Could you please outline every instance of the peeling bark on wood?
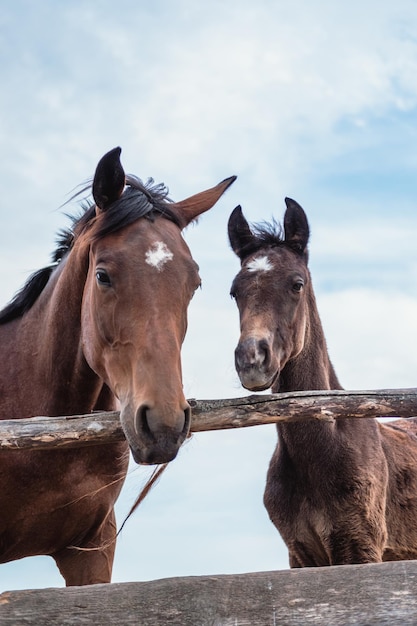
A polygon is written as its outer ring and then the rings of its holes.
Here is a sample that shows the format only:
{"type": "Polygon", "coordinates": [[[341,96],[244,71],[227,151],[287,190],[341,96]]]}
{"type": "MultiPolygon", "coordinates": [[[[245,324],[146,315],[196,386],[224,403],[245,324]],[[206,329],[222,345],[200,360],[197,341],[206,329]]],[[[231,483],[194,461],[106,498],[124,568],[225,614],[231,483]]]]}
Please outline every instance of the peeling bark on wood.
{"type": "MultiPolygon", "coordinates": [[[[417,415],[417,389],[361,391],[309,391],[264,395],[254,395],[238,398],[215,400],[189,400],[193,413],[191,428],[192,432],[199,432],[246,427],[281,422],[289,422],[311,420],[321,420],[330,421],[343,418],[394,417],[406,418],[417,415]]],[[[122,440],[124,436],[120,424],[118,411],[79,416],[49,417],[40,417],[4,420],[0,420],[0,449],[9,450],[26,448],[43,449],[62,447],[75,447],[108,443],[122,440]]]]}
{"type": "Polygon", "coordinates": [[[245,574],[174,578],[151,581],[52,589],[6,592],[0,595],[0,622],[2,626],[26,625],[31,626],[74,626],[79,624],[97,626],[138,626],[265,626],[269,625],[292,626],[305,626],[321,624],[336,626],[414,626],[417,622],[417,560],[377,564],[353,565],[245,574]]]}

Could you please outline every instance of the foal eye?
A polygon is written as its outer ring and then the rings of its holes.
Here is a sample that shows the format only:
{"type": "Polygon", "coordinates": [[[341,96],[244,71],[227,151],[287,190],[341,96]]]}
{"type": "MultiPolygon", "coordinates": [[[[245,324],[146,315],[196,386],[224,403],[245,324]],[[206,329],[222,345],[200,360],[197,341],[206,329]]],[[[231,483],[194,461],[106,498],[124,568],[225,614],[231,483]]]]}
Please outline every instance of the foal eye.
{"type": "Polygon", "coordinates": [[[296,292],[301,292],[304,286],[304,281],[301,279],[297,279],[293,284],[293,290],[296,292]]]}
{"type": "Polygon", "coordinates": [[[96,279],[98,283],[99,284],[107,287],[111,286],[111,281],[109,276],[105,270],[98,269],[100,270],[96,270],[96,279]]]}

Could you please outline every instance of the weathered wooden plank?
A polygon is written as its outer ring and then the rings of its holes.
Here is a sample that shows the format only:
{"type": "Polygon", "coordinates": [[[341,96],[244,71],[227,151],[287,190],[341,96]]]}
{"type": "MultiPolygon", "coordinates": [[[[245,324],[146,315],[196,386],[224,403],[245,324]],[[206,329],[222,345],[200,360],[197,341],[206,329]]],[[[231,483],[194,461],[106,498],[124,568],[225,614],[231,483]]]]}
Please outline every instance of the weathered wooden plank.
{"type": "Polygon", "coordinates": [[[175,578],[152,581],[68,588],[7,592],[0,595],[0,623],[4,626],[73,626],[77,625],[124,626],[136,625],[157,626],[297,626],[321,625],[344,626],[409,626],[417,624],[417,560],[379,564],[357,565],[232,575],[175,578]]]}
{"type": "Polygon", "coordinates": [[[54,417],[40,417],[6,420],[0,420],[0,449],[9,450],[29,448],[38,449],[64,448],[115,442],[123,440],[124,436],[119,419],[119,412],[103,412],[89,415],[54,417]]]}
{"type": "Polygon", "coordinates": [[[253,395],[245,397],[222,400],[190,400],[193,412],[192,431],[196,432],[203,431],[236,428],[281,422],[290,422],[310,420],[323,420],[327,421],[339,418],[396,417],[409,417],[417,414],[417,388],[410,389],[394,389],[362,391],[335,390],[329,391],[304,391],[264,395],[253,395]]]}
{"type": "MultiPolygon", "coordinates": [[[[417,414],[417,389],[357,391],[309,391],[264,395],[255,395],[238,398],[218,400],[189,400],[193,411],[191,431],[196,432],[246,427],[281,422],[312,420],[331,420],[339,418],[396,417],[407,418],[417,414]]],[[[124,436],[120,425],[118,412],[111,412],[80,416],[56,417],[39,417],[26,419],[0,420],[0,449],[71,447],[113,442],[122,440],[124,436]]]]}

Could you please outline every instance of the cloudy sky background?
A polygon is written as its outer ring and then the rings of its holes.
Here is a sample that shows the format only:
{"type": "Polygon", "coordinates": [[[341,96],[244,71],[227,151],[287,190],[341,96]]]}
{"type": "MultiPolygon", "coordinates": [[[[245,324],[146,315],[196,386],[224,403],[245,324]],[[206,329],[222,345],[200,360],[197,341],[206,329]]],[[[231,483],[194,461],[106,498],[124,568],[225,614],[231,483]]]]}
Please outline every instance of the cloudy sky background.
{"type": "MultiPolygon", "coordinates": [[[[238,338],[238,315],[228,293],[239,263],[228,247],[226,229],[229,212],[240,202],[250,222],[282,218],[285,195],[295,198],[306,210],[311,226],[311,271],[331,356],[342,384],[349,390],[416,386],[417,300],[417,5],[413,0],[332,2],[324,0],[224,0],[82,1],[44,0],[38,3],[16,0],[3,4],[0,16],[0,128],[2,149],[0,223],[0,304],[5,305],[31,272],[49,262],[57,230],[68,223],[60,206],[74,187],[91,176],[101,155],[120,144],[126,171],[165,182],[176,201],[236,174],[239,178],[218,204],[184,235],[200,267],[203,285],[189,309],[189,329],[183,352],[184,385],[187,398],[221,398],[246,395],[234,372],[233,351],[238,338]]],[[[127,523],[118,544],[112,581],[147,580],[172,576],[246,572],[288,568],[287,551],[263,509],[262,499],[266,470],[277,438],[273,426],[194,435],[134,517],[127,523]]],[[[52,559],[38,557],[0,566],[0,590],[64,585],[52,559]]],[[[116,510],[120,524],[150,472],[133,465],[116,510]]]]}

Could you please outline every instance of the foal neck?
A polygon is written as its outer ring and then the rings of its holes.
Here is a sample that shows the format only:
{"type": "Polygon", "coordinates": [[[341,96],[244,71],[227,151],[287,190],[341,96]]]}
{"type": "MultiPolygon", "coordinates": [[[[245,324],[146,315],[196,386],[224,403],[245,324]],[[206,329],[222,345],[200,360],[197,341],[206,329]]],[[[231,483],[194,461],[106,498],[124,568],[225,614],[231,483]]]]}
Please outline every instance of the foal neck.
{"type": "MultiPolygon", "coordinates": [[[[311,286],[308,295],[308,316],[304,347],[300,354],[286,364],[278,380],[272,388],[273,393],[298,391],[319,390],[342,389],[328,354],[327,346],[313,291],[311,286]]],[[[277,428],[279,439],[279,449],[285,458],[291,458],[301,472],[305,467],[308,474],[312,472],[317,463],[317,459],[322,459],[321,452],[327,449],[326,458],[330,459],[335,442],[334,437],[338,428],[338,422],[310,421],[302,422],[278,423],[277,428]]]]}
{"type": "Polygon", "coordinates": [[[329,356],[326,342],[313,291],[311,285],[307,295],[308,301],[308,317],[307,321],[304,346],[300,354],[288,362],[283,369],[278,380],[272,388],[273,393],[309,390],[319,390],[342,389],[337,377],[329,356]]]}

